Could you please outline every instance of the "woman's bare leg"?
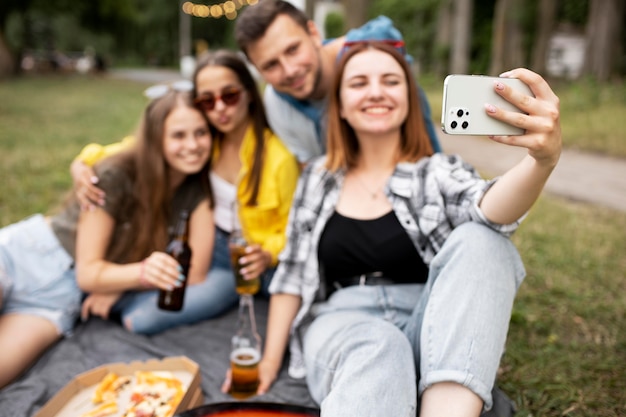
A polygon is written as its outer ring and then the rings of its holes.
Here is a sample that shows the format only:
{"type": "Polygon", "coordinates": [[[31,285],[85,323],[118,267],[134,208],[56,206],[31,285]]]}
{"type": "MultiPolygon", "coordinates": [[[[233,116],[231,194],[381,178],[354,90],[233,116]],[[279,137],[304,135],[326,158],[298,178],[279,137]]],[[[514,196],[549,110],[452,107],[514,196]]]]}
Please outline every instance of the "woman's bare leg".
{"type": "Polygon", "coordinates": [[[442,416],[451,417],[478,417],[482,411],[483,403],[482,399],[469,389],[459,384],[451,382],[442,382],[434,384],[426,389],[422,395],[420,411],[420,417],[438,417],[442,416]]]}
{"type": "Polygon", "coordinates": [[[18,376],[30,365],[51,345],[61,337],[57,329],[50,321],[38,316],[19,314],[9,314],[0,316],[0,359],[0,389],[7,385],[18,376]]]}

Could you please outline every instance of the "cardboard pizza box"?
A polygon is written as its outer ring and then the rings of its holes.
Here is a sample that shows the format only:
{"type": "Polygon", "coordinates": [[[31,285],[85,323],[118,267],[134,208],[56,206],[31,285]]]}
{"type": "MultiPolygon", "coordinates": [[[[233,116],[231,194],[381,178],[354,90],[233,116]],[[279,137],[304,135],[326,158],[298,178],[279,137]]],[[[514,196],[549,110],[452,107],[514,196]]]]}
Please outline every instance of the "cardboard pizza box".
{"type": "MultiPolygon", "coordinates": [[[[95,408],[91,398],[97,386],[108,373],[113,372],[119,375],[132,375],[137,371],[168,372],[180,380],[186,389],[185,394],[176,410],[176,414],[201,405],[204,401],[200,385],[201,378],[198,364],[186,357],[167,357],[161,360],[155,359],[144,361],[136,361],[128,363],[111,363],[100,366],[76,376],[56,394],[36,413],[33,417],[76,417],[95,408]]],[[[119,412],[111,417],[122,416],[130,395],[130,389],[123,391],[118,403],[119,412]]]]}
{"type": "Polygon", "coordinates": [[[199,406],[204,405],[204,396],[200,387],[201,386],[198,386],[194,394],[193,394],[188,406],[187,406],[186,410],[184,410],[181,408],[177,409],[177,413],[188,410],[199,407],[199,406]]]}

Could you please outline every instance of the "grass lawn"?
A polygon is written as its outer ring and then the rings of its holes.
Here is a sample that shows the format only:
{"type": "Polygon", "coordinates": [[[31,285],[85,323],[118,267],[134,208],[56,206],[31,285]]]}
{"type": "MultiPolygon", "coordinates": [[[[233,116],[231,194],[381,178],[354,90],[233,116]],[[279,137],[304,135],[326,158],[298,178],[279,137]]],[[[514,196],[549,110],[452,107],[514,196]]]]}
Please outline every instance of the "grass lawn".
{"type": "MultiPolygon", "coordinates": [[[[506,354],[502,363],[499,384],[518,405],[518,416],[626,416],[626,214],[543,195],[513,239],[525,260],[528,276],[520,291],[514,308],[506,354]]],[[[36,212],[47,212],[56,205],[70,185],[69,164],[84,145],[91,142],[110,143],[132,132],[147,101],[141,93],[146,86],[138,83],[76,76],[70,77],[23,78],[0,84],[0,227],[36,212]]],[[[593,86],[589,83],[557,85],[563,111],[562,122],[567,145],[626,157],[625,86],[593,86]]],[[[433,108],[433,117],[438,123],[441,104],[440,83],[424,84],[433,108]]]]}

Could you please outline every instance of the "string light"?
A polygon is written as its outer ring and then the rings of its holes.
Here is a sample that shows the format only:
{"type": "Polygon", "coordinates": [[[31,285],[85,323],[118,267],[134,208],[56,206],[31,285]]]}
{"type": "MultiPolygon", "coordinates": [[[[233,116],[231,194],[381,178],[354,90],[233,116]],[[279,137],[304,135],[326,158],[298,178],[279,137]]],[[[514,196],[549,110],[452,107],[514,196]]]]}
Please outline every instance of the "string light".
{"type": "Polygon", "coordinates": [[[225,17],[230,20],[234,20],[237,16],[238,12],[236,12],[244,6],[253,5],[257,4],[259,0],[229,0],[222,3],[211,5],[197,4],[190,1],[185,2],[182,6],[183,12],[187,14],[202,18],[218,18],[225,17]]]}

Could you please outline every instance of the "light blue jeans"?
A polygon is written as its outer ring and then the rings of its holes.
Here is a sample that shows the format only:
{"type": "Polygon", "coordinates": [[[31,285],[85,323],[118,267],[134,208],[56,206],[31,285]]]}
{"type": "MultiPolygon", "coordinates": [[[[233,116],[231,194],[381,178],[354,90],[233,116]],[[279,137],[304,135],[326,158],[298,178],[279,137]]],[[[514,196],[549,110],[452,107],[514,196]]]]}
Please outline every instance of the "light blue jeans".
{"type": "MultiPolygon", "coordinates": [[[[216,227],[214,247],[211,266],[206,281],[186,288],[183,309],[177,312],[170,312],[157,308],[158,291],[134,291],[126,293],[116,304],[112,311],[120,315],[125,327],[136,333],[145,334],[155,334],[180,325],[191,324],[216,317],[224,313],[238,304],[239,297],[235,289],[235,279],[231,266],[228,245],[228,234],[216,227]]],[[[274,269],[265,272],[262,281],[262,293],[266,294],[274,269]]]]}
{"type": "Polygon", "coordinates": [[[312,396],[321,406],[322,416],[362,417],[373,416],[415,417],[418,409],[418,396],[431,384],[447,381],[465,385],[483,399],[486,410],[492,407],[491,392],[505,344],[513,301],[525,274],[519,254],[510,240],[484,226],[474,223],[467,223],[455,229],[431,264],[427,284],[376,286],[352,286],[337,291],[327,301],[314,306],[315,319],[306,331],[304,349],[307,371],[307,382],[312,396]]]}

